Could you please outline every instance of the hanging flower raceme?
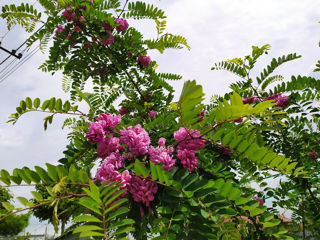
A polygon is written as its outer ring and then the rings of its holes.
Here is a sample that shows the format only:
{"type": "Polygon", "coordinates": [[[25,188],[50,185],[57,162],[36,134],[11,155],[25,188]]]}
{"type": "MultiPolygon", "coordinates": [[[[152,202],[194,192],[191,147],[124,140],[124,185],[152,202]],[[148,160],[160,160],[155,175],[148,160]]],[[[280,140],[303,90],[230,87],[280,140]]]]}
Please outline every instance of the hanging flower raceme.
{"type": "Polygon", "coordinates": [[[149,66],[150,62],[151,62],[151,58],[148,56],[144,56],[140,55],[137,61],[139,63],[143,66],[149,66]]]}
{"type": "Polygon", "coordinates": [[[63,13],[63,16],[69,21],[77,20],[76,19],[77,17],[75,13],[73,12],[72,12],[71,8],[67,8],[63,13]]]}
{"type": "Polygon", "coordinates": [[[118,115],[113,114],[113,115],[109,113],[101,113],[98,117],[97,119],[98,121],[102,126],[105,131],[108,131],[115,128],[117,125],[121,123],[121,116],[120,114],[118,115]]]}
{"type": "Polygon", "coordinates": [[[244,104],[248,104],[257,103],[255,102],[259,101],[259,99],[253,95],[251,96],[247,96],[247,97],[242,99],[243,103],[244,104]]]}
{"type": "Polygon", "coordinates": [[[177,154],[180,161],[184,168],[188,170],[188,171],[192,171],[197,169],[197,165],[198,163],[196,155],[195,157],[195,152],[193,150],[189,150],[186,149],[182,150],[178,150],[177,154]]]}
{"type": "Polygon", "coordinates": [[[63,32],[65,30],[63,25],[60,24],[60,26],[59,24],[56,30],[55,36],[58,37],[59,35],[58,34],[59,32],[63,32]]]}
{"type": "Polygon", "coordinates": [[[149,117],[153,118],[158,114],[157,111],[151,110],[148,114],[149,117]]]}
{"type": "Polygon", "coordinates": [[[116,27],[117,32],[121,32],[127,29],[129,26],[128,22],[124,19],[120,18],[116,18],[115,21],[118,25],[119,24],[120,25],[116,27]]]}
{"type": "Polygon", "coordinates": [[[147,132],[146,132],[139,124],[134,127],[131,126],[126,129],[121,130],[120,133],[121,134],[120,141],[128,146],[130,151],[131,151],[134,156],[143,155],[147,153],[149,148],[150,142],[150,138],[147,132]]]}
{"type": "Polygon", "coordinates": [[[199,131],[195,130],[187,130],[186,128],[182,127],[180,127],[180,129],[174,132],[174,137],[178,142],[179,140],[178,149],[184,150],[183,149],[198,151],[197,150],[204,148],[205,144],[205,140],[199,137],[201,136],[199,131]]]}
{"type": "Polygon", "coordinates": [[[98,151],[98,157],[103,158],[105,158],[111,154],[111,153],[124,149],[124,148],[119,142],[119,138],[114,137],[110,136],[112,137],[105,138],[101,141],[98,144],[97,153],[98,151]]]}
{"type": "Polygon", "coordinates": [[[155,149],[152,145],[149,149],[149,151],[150,161],[154,163],[154,164],[158,164],[162,163],[163,165],[163,169],[166,171],[168,171],[172,169],[175,165],[176,160],[174,159],[173,158],[172,154],[174,150],[172,147],[165,148],[164,146],[165,144],[165,140],[166,139],[163,138],[159,139],[159,146],[156,148],[155,149]]]}
{"type": "Polygon", "coordinates": [[[150,177],[146,178],[136,177],[138,176],[132,176],[131,183],[127,188],[130,193],[132,194],[134,201],[143,203],[148,207],[150,206],[150,202],[154,200],[154,195],[157,192],[158,188],[157,184],[153,181],[152,181],[150,177]]]}
{"type": "Polygon", "coordinates": [[[104,45],[109,45],[113,43],[114,42],[114,38],[113,34],[109,31],[107,31],[108,37],[108,38],[103,37],[101,40],[101,44],[104,45]]]}
{"type": "Polygon", "coordinates": [[[277,93],[277,94],[264,98],[265,102],[267,100],[274,100],[275,104],[276,102],[276,107],[280,107],[284,109],[285,108],[288,106],[289,102],[289,98],[287,96],[283,96],[281,93],[277,93]]]}

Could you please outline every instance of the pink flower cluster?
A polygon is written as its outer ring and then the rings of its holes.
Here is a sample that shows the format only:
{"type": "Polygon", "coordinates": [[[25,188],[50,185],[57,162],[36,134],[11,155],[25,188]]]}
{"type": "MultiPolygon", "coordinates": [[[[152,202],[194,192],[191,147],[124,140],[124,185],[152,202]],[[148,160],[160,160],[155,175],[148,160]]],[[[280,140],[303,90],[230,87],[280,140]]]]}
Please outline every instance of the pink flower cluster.
{"type": "Polygon", "coordinates": [[[318,158],[318,154],[315,152],[309,152],[309,159],[314,160],[316,160],[318,158]]]}
{"type": "Polygon", "coordinates": [[[205,144],[205,140],[200,138],[200,132],[196,130],[187,130],[186,128],[182,127],[180,127],[180,129],[174,132],[174,138],[179,141],[178,148],[178,149],[182,150],[185,149],[197,151],[198,150],[204,148],[205,144]]]}
{"type": "Polygon", "coordinates": [[[260,201],[259,202],[259,204],[262,205],[264,204],[264,200],[259,197],[255,196],[251,198],[254,200],[260,201]]]}
{"type": "Polygon", "coordinates": [[[277,94],[270,96],[266,98],[263,99],[266,100],[274,100],[274,103],[275,101],[277,107],[286,108],[288,106],[289,102],[289,98],[286,96],[282,96],[282,94],[281,93],[277,93],[277,94]]]}
{"type": "Polygon", "coordinates": [[[183,149],[185,150],[178,150],[177,155],[181,162],[181,163],[185,169],[186,168],[188,171],[192,171],[197,169],[197,165],[198,163],[196,155],[195,157],[195,152],[191,150],[183,149]]]}
{"type": "Polygon", "coordinates": [[[58,37],[58,33],[61,32],[65,31],[64,30],[64,26],[60,24],[60,26],[59,24],[56,30],[55,36],[58,37]]]}
{"type": "MultiPolygon", "coordinates": [[[[120,138],[113,136],[117,133],[112,130],[119,125],[121,121],[121,115],[117,115],[108,113],[102,113],[96,118],[97,122],[90,123],[89,131],[85,134],[88,141],[98,143],[97,151],[99,157],[104,159],[96,174],[96,179],[102,183],[106,181],[122,183],[122,189],[127,189],[132,195],[135,201],[144,203],[148,208],[150,203],[150,202],[154,200],[154,195],[157,191],[158,188],[157,183],[153,182],[150,178],[145,178],[136,176],[132,176],[128,170],[121,171],[125,165],[125,161],[139,155],[143,155],[151,151],[150,156],[151,159],[156,162],[158,161],[163,163],[163,168],[167,171],[173,167],[175,163],[175,161],[172,157],[173,148],[165,148],[165,139],[163,138],[159,139],[159,146],[156,148],[150,147],[150,139],[148,134],[140,125],[132,126],[120,130],[120,138]],[[129,149],[129,152],[125,152],[126,148],[121,143],[127,145],[129,149]]],[[[123,197],[126,193],[125,191],[119,198],[123,197]]]]}
{"type": "Polygon", "coordinates": [[[145,67],[149,66],[150,62],[151,62],[151,58],[148,56],[144,56],[140,55],[137,61],[139,63],[143,66],[147,66],[145,67]]]}
{"type": "Polygon", "coordinates": [[[153,118],[158,114],[157,111],[151,110],[148,115],[149,117],[153,118]]]}
{"type": "Polygon", "coordinates": [[[109,134],[111,130],[115,128],[121,121],[121,115],[112,115],[108,113],[106,114],[102,113],[97,117],[98,122],[94,122],[90,123],[89,131],[86,135],[86,138],[91,142],[103,142],[105,138],[105,134],[109,134]]]}
{"type": "Polygon", "coordinates": [[[165,144],[165,140],[164,138],[160,138],[158,144],[160,145],[156,148],[155,149],[152,145],[149,149],[149,151],[150,161],[154,163],[154,164],[158,164],[162,163],[163,164],[163,168],[165,171],[169,171],[170,170],[175,166],[175,161],[177,160],[173,159],[173,158],[172,154],[174,150],[172,147],[165,148],[164,146],[165,144]]]}
{"type": "Polygon", "coordinates": [[[158,188],[157,184],[150,179],[150,177],[148,178],[141,178],[133,175],[132,179],[132,183],[127,187],[129,192],[131,193],[134,199],[134,201],[138,202],[142,202],[148,207],[150,206],[149,203],[154,200],[154,194],[157,192],[158,188]]]}
{"type": "Polygon", "coordinates": [[[116,18],[115,21],[118,25],[119,24],[120,25],[116,27],[117,32],[121,32],[127,29],[129,26],[128,22],[124,19],[120,18],[116,18]]]}
{"type": "Polygon", "coordinates": [[[147,132],[146,132],[139,124],[134,127],[131,126],[126,129],[121,130],[120,133],[121,134],[120,141],[128,146],[130,151],[132,152],[134,156],[142,155],[147,153],[149,148],[150,142],[150,138],[147,132]]]}
{"type": "Polygon", "coordinates": [[[77,17],[75,13],[71,11],[71,8],[67,8],[63,13],[63,16],[69,21],[77,20],[76,19],[77,17]]]}
{"type": "Polygon", "coordinates": [[[247,96],[247,97],[242,99],[244,105],[245,104],[251,104],[256,102],[260,100],[259,99],[253,95],[251,96],[247,96]]]}
{"type": "Polygon", "coordinates": [[[197,165],[198,163],[197,158],[195,155],[195,151],[204,148],[205,144],[205,140],[201,138],[200,132],[196,130],[188,130],[183,127],[182,126],[179,130],[174,132],[174,138],[179,141],[178,146],[177,145],[178,150],[177,155],[180,160],[183,167],[189,170],[190,171],[197,169],[197,165]]]}
{"type": "Polygon", "coordinates": [[[114,38],[113,34],[109,31],[106,31],[106,32],[108,35],[107,39],[106,37],[103,37],[101,40],[101,44],[104,45],[109,45],[113,43],[114,42],[114,38]]]}

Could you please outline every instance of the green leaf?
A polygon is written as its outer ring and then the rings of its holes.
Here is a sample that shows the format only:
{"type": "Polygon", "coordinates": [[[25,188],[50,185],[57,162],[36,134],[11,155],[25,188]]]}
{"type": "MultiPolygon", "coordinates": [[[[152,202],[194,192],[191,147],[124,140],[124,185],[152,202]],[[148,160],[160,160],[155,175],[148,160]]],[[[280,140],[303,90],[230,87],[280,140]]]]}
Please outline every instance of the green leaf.
{"type": "Polygon", "coordinates": [[[58,174],[56,170],[56,167],[55,166],[48,163],[46,163],[46,165],[48,169],[48,173],[50,177],[53,181],[58,181],[59,179],[58,174]]]}
{"type": "Polygon", "coordinates": [[[75,233],[85,232],[87,231],[98,230],[103,231],[103,228],[100,227],[96,225],[83,225],[78,227],[72,232],[75,233]]]}
{"type": "Polygon", "coordinates": [[[27,97],[25,101],[26,102],[26,106],[28,109],[32,109],[32,101],[30,97],[27,97]]]}
{"type": "Polygon", "coordinates": [[[40,99],[39,98],[35,98],[33,102],[33,106],[37,109],[40,105],[40,99]]]}
{"type": "Polygon", "coordinates": [[[126,213],[129,212],[129,209],[125,207],[122,207],[118,209],[114,212],[110,214],[108,219],[106,220],[107,222],[111,220],[116,217],[126,213]]]}
{"type": "Polygon", "coordinates": [[[81,199],[80,197],[79,204],[91,210],[100,215],[102,215],[101,211],[100,210],[101,208],[98,203],[91,198],[89,197],[82,197],[81,199]]]}
{"type": "Polygon", "coordinates": [[[43,200],[43,199],[42,195],[38,192],[34,191],[31,191],[32,196],[39,202],[43,200]]]}
{"type": "Polygon", "coordinates": [[[13,205],[8,202],[1,202],[2,205],[7,211],[12,212],[15,208],[13,205]]]}
{"type": "Polygon", "coordinates": [[[101,223],[102,221],[96,217],[89,215],[82,215],[75,217],[73,220],[73,222],[96,222],[101,223]]]}
{"type": "Polygon", "coordinates": [[[52,181],[49,176],[47,172],[42,168],[38,166],[35,166],[35,169],[41,179],[44,183],[52,182],[52,181]]]}
{"type": "Polygon", "coordinates": [[[137,159],[136,160],[134,166],[134,171],[137,176],[139,176],[143,175],[144,178],[147,178],[148,177],[150,173],[148,169],[145,167],[144,167],[142,162],[137,159]]]}

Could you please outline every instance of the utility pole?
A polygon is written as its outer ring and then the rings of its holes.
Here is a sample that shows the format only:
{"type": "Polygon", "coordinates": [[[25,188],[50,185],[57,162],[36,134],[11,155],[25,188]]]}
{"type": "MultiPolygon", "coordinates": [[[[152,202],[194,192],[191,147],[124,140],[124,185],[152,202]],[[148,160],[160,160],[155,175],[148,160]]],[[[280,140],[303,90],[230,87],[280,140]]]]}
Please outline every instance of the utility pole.
{"type": "Polygon", "coordinates": [[[0,40],[0,49],[4,51],[12,56],[17,57],[15,58],[21,59],[22,58],[22,54],[20,52],[18,55],[16,54],[17,50],[12,50],[10,51],[2,47],[1,44],[2,43],[0,40]]]}

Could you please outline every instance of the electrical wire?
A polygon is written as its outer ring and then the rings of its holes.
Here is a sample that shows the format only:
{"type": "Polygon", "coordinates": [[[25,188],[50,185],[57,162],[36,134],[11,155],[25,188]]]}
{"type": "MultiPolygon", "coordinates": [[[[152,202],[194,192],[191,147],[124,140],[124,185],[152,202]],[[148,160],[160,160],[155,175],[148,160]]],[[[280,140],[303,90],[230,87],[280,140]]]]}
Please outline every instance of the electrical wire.
{"type": "Polygon", "coordinates": [[[40,50],[40,45],[33,50],[20,62],[14,66],[6,73],[0,77],[0,83],[2,83],[4,81],[17,70],[27,61],[35,54],[40,50]]]}

